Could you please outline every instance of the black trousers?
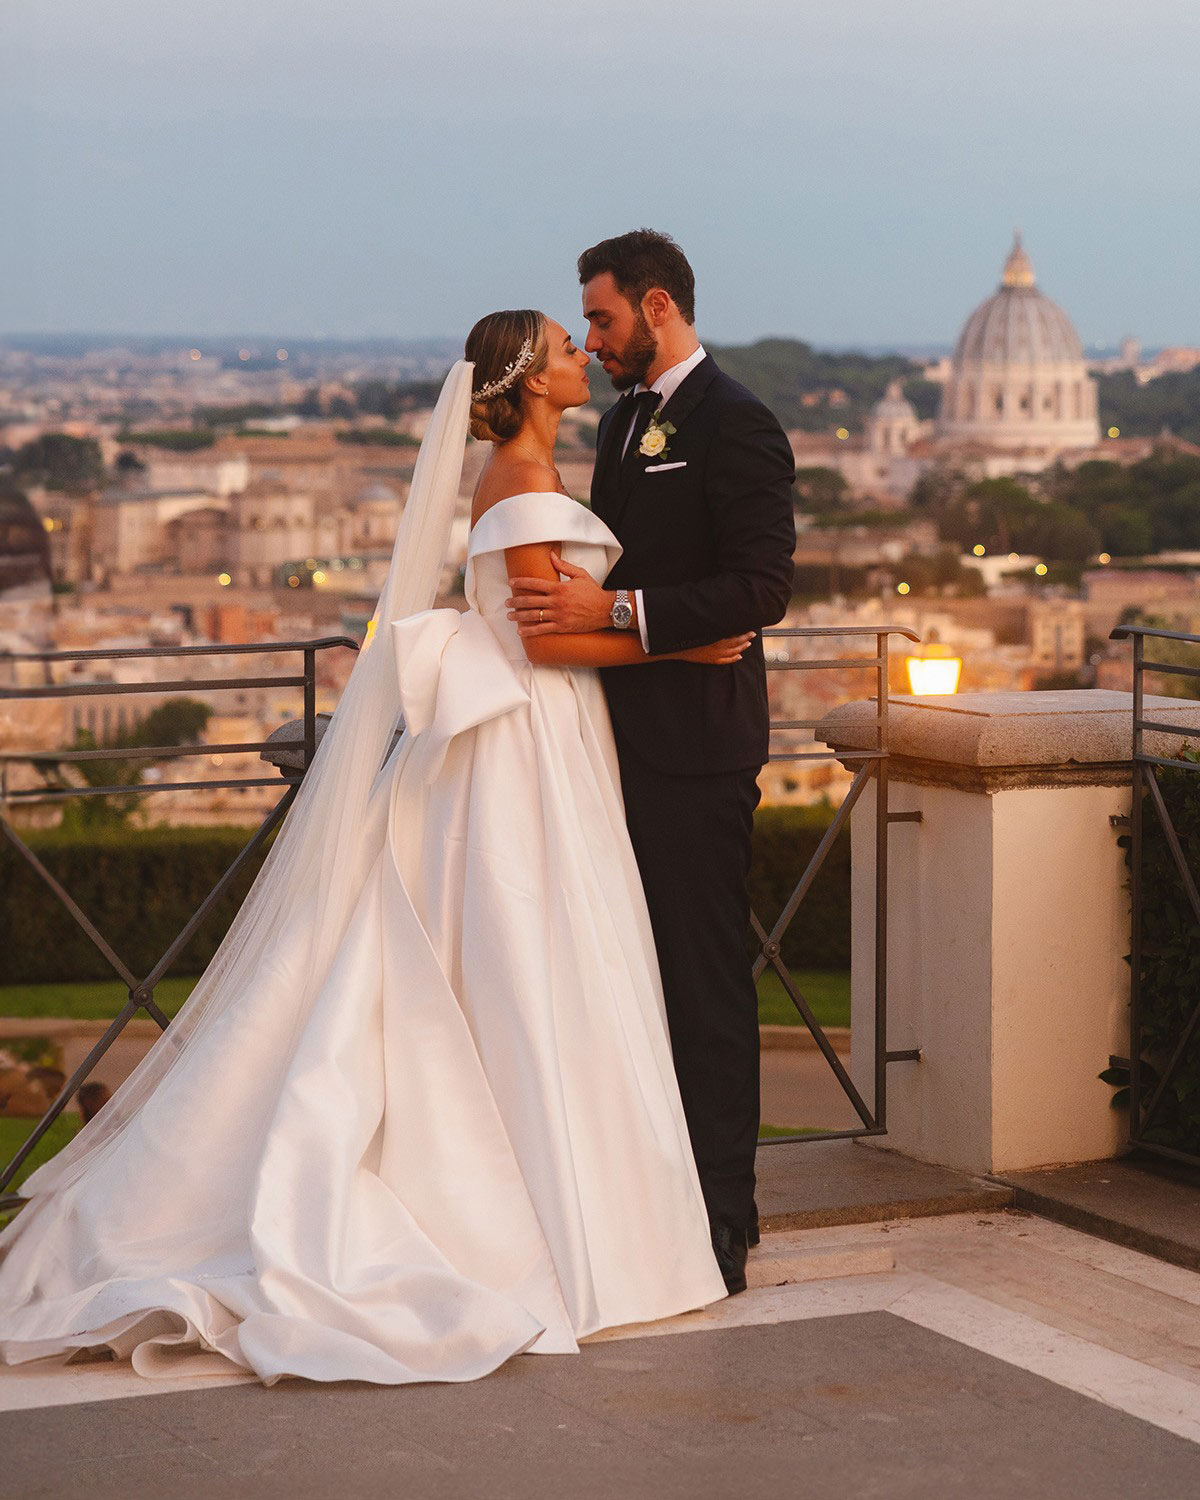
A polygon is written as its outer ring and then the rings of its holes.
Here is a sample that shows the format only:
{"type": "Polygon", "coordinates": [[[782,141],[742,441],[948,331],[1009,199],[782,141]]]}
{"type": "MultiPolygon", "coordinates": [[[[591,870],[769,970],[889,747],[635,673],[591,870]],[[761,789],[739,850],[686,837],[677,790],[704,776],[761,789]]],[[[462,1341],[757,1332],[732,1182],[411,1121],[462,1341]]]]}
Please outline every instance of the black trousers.
{"type": "Polygon", "coordinates": [[[643,883],[662,976],[674,1061],[694,1155],[710,1219],[736,1227],[748,1227],[754,1218],[755,1160],[760,1111],[758,1003],[747,952],[750,906],[747,886],[754,812],[760,797],[756,770],[685,776],[664,774],[643,761],[617,732],[617,743],[628,827],[643,883]]]}

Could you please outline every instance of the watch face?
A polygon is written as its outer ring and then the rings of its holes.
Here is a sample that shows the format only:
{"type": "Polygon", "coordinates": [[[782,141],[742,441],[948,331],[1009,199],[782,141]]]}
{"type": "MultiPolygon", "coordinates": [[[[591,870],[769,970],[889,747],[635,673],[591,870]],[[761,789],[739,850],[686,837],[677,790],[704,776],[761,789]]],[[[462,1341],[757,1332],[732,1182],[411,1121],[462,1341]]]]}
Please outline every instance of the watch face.
{"type": "Polygon", "coordinates": [[[627,603],[619,601],[613,605],[612,613],[613,623],[618,628],[626,628],[632,623],[632,607],[627,603]]]}

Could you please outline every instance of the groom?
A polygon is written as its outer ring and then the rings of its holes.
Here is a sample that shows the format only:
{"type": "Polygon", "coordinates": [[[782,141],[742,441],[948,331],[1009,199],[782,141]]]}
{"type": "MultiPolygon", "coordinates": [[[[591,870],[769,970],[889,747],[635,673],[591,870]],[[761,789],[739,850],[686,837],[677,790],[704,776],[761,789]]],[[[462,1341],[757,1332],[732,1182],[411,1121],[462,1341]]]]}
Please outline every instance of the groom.
{"type": "MultiPolygon", "coordinates": [[[[789,604],[793,574],[793,455],[778,421],[751,393],[724,374],[699,343],[694,326],[694,274],[681,248],[667,235],[640,229],[602,242],[579,256],[588,352],[596,355],[623,398],[600,421],[591,505],[625,549],[602,587],[582,570],[554,558],[564,583],[514,578],[511,608],[523,634],[633,628],[651,655],[677,651],[776,623],[789,604]]],[[[730,1293],[744,1290],[747,1243],[758,1243],[754,1164],[759,1120],[759,1043],[756,996],[746,945],[750,914],[747,884],[758,774],[767,757],[769,716],[761,635],[736,665],[720,667],[673,661],[602,671],[616,739],[628,827],[644,885],[662,976],[674,1061],[719,1263],[730,1293]]]]}

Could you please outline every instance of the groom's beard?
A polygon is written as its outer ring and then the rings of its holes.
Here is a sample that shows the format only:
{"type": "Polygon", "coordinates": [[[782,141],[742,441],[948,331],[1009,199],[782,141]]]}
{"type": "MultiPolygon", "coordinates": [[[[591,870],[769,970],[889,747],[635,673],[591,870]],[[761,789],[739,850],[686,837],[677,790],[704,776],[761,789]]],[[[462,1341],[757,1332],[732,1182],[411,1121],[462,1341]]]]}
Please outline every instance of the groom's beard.
{"type": "Polygon", "coordinates": [[[613,387],[618,391],[628,390],[644,379],[658,354],[657,341],[640,307],[636,311],[635,326],[626,345],[619,355],[620,369],[610,376],[613,387]]]}

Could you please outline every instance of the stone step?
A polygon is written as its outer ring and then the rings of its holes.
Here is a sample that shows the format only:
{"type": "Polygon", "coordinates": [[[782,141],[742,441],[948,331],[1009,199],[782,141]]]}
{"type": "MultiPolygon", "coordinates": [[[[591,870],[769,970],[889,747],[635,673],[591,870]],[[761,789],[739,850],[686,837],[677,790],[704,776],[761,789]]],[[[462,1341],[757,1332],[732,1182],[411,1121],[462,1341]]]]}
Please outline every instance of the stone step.
{"type": "Polygon", "coordinates": [[[1001,1209],[1013,1204],[1013,1188],[1005,1184],[991,1183],[967,1173],[915,1161],[892,1151],[850,1139],[777,1144],[761,1142],[757,1153],[758,1207],[764,1231],[775,1231],[1001,1209]]]}
{"type": "Polygon", "coordinates": [[[891,1272],[895,1267],[895,1255],[890,1247],[855,1244],[826,1244],[810,1247],[797,1247],[791,1237],[767,1234],[747,1262],[747,1280],[750,1287],[764,1287],[891,1272]],[[787,1239],[787,1243],[772,1244],[787,1239]]]}

